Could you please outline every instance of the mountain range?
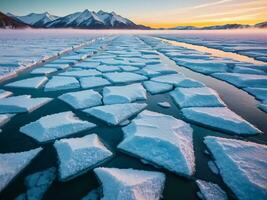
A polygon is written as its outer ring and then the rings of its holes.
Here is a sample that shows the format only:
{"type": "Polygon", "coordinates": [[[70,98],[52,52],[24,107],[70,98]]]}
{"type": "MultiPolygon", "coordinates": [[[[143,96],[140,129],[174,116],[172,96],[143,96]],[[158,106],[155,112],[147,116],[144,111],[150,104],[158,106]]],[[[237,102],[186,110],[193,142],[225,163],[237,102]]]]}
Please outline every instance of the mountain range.
{"type": "Polygon", "coordinates": [[[97,12],[91,11],[87,9],[82,12],[78,12],[62,17],[52,15],[47,12],[39,14],[33,13],[23,16],[17,16],[7,12],[7,16],[15,20],[29,25],[34,28],[70,28],[93,29],[151,29],[145,26],[136,24],[130,20],[119,15],[114,12],[105,12],[101,10],[97,12]]]}
{"type": "MultiPolygon", "coordinates": [[[[36,28],[69,28],[92,29],[153,29],[143,25],[137,25],[132,21],[119,15],[114,12],[105,12],[101,10],[97,12],[91,11],[87,9],[82,12],[76,12],[72,14],[67,15],[63,17],[56,16],[46,12],[38,14],[36,13],[31,13],[27,15],[23,16],[17,16],[13,14],[9,13],[5,14],[0,12],[0,28],[25,28],[29,27],[36,28]]],[[[186,26],[179,26],[172,28],[160,28],[160,30],[216,30],[233,29],[256,28],[267,28],[267,22],[263,22],[253,25],[231,24],[204,27],[186,26]]]]}

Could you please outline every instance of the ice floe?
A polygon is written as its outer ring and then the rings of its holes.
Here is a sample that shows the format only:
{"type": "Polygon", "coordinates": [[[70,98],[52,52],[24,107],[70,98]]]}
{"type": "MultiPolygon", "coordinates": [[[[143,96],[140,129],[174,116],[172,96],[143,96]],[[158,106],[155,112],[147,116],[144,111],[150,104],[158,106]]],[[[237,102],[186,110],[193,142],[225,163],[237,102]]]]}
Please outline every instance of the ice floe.
{"type": "Polygon", "coordinates": [[[250,68],[246,67],[241,67],[235,66],[237,67],[234,67],[233,71],[234,73],[249,74],[253,74],[264,75],[265,73],[263,70],[250,68]]]}
{"type": "Polygon", "coordinates": [[[0,114],[0,127],[1,127],[6,124],[6,123],[10,121],[10,119],[15,115],[11,114],[0,114]]]}
{"type": "Polygon", "coordinates": [[[67,103],[71,106],[76,109],[83,109],[95,106],[101,105],[102,103],[102,96],[97,92],[93,90],[84,90],[82,91],[66,93],[58,97],[58,98],[67,103]]]}
{"type": "Polygon", "coordinates": [[[261,88],[251,87],[247,87],[249,88],[245,88],[243,89],[252,95],[257,99],[261,100],[265,101],[263,100],[267,100],[267,88],[261,88]]]}
{"type": "Polygon", "coordinates": [[[177,87],[184,87],[188,88],[193,87],[202,87],[206,86],[204,84],[200,82],[184,76],[183,74],[172,74],[168,75],[165,75],[156,77],[151,79],[153,81],[162,83],[166,83],[171,84],[177,87]]]}
{"type": "Polygon", "coordinates": [[[68,89],[75,89],[80,87],[79,81],[76,78],[72,77],[57,76],[53,76],[51,80],[49,80],[45,86],[44,91],[48,92],[49,91],[67,90],[68,89]]]}
{"type": "Polygon", "coordinates": [[[214,76],[214,77],[230,83],[231,84],[235,85],[235,86],[243,88],[244,87],[267,87],[267,76],[265,75],[246,74],[234,73],[215,73],[211,75],[214,76]]]}
{"type": "Polygon", "coordinates": [[[97,118],[109,124],[113,125],[117,125],[131,117],[137,114],[143,110],[148,105],[144,103],[126,103],[124,104],[116,104],[100,106],[95,107],[83,110],[84,112],[97,118]]]}
{"type": "Polygon", "coordinates": [[[146,91],[142,85],[143,84],[137,83],[136,84],[132,84],[123,86],[113,86],[105,87],[103,90],[103,100],[104,104],[111,104],[128,103],[139,100],[146,100],[146,91]]]}
{"type": "Polygon", "coordinates": [[[124,139],[118,146],[119,149],[132,155],[150,162],[156,166],[160,166],[180,175],[187,176],[193,175],[195,168],[195,160],[194,155],[192,134],[193,130],[188,124],[171,116],[146,110],[141,113],[127,126],[122,129],[124,133],[124,139]]]}
{"type": "Polygon", "coordinates": [[[96,67],[100,65],[100,62],[95,61],[87,62],[85,59],[85,61],[75,64],[73,67],[81,68],[86,69],[96,69],[96,67]]]}
{"type": "Polygon", "coordinates": [[[224,181],[228,186],[235,194],[237,198],[241,200],[258,199],[265,199],[267,195],[267,177],[265,176],[267,173],[267,146],[255,143],[239,140],[222,138],[210,136],[206,136],[204,142],[208,148],[211,152],[219,169],[221,175],[224,181]]]}
{"type": "Polygon", "coordinates": [[[60,180],[65,181],[75,177],[85,172],[102,163],[112,156],[112,152],[107,149],[101,142],[96,134],[92,134],[80,138],[76,138],[62,139],[55,142],[54,146],[57,152],[59,161],[59,170],[60,180]]]}
{"type": "MultiPolygon", "coordinates": [[[[23,198],[26,200],[41,200],[46,192],[52,184],[56,177],[56,169],[53,167],[42,171],[40,171],[30,175],[25,178],[25,185],[27,189],[27,191],[23,194],[23,198]]],[[[15,199],[18,200],[19,198],[15,199]]]]}
{"type": "Polygon", "coordinates": [[[48,78],[44,76],[40,76],[42,77],[36,77],[24,79],[18,81],[12,82],[8,84],[4,85],[7,87],[22,88],[34,89],[37,89],[43,86],[48,80],[48,78]]]}
{"type": "Polygon", "coordinates": [[[13,93],[12,92],[1,89],[0,90],[0,99],[2,99],[13,95],[13,93]]]}
{"type": "Polygon", "coordinates": [[[74,115],[75,114],[70,111],[66,111],[66,112],[57,113],[55,114],[49,115],[42,117],[36,121],[27,124],[20,128],[20,132],[21,132],[30,137],[31,137],[39,142],[46,142],[63,137],[76,133],[81,131],[88,130],[95,127],[96,125],[92,123],[85,121],[81,120],[74,115]]]}
{"type": "Polygon", "coordinates": [[[101,72],[105,73],[106,72],[110,72],[121,71],[120,67],[116,66],[108,65],[101,65],[96,68],[96,69],[101,72]]]}
{"type": "Polygon", "coordinates": [[[37,155],[42,149],[43,148],[37,148],[31,150],[22,152],[14,153],[4,153],[0,154],[0,175],[1,179],[0,184],[0,192],[20,173],[37,155]]]}
{"type": "Polygon", "coordinates": [[[81,87],[84,89],[89,89],[97,87],[106,86],[112,84],[109,81],[104,78],[100,77],[86,77],[78,79],[80,80],[81,87]]]}
{"type": "Polygon", "coordinates": [[[171,84],[158,82],[152,81],[147,81],[143,82],[143,84],[147,91],[152,94],[157,94],[167,92],[173,89],[173,85],[171,84]]]}
{"type": "Polygon", "coordinates": [[[225,107],[193,107],[191,108],[184,108],[183,107],[182,112],[187,119],[196,123],[202,125],[209,127],[210,127],[219,131],[223,131],[227,133],[234,134],[252,135],[253,134],[261,133],[261,131],[259,130],[251,124],[235,113],[229,109],[225,107]]]}
{"type": "Polygon", "coordinates": [[[68,77],[66,76],[81,78],[81,77],[96,76],[100,76],[102,73],[94,69],[90,69],[86,70],[69,70],[65,72],[63,72],[57,75],[60,76],[64,76],[68,77]]]}
{"type": "Polygon", "coordinates": [[[31,98],[31,96],[29,95],[22,95],[18,96],[13,96],[1,99],[0,100],[0,114],[11,113],[31,112],[37,109],[46,104],[52,100],[51,98],[31,98]]]}
{"type": "Polygon", "coordinates": [[[103,76],[113,83],[127,83],[141,81],[147,80],[147,77],[134,73],[130,72],[110,72],[112,73],[107,73],[103,74],[103,76]]]}
{"type": "Polygon", "coordinates": [[[202,198],[204,200],[226,200],[228,199],[227,195],[218,185],[214,183],[208,182],[201,180],[197,180],[196,182],[200,190],[201,195],[200,198],[202,198]]]}
{"type": "Polygon", "coordinates": [[[41,67],[38,68],[37,68],[31,71],[31,74],[44,75],[49,75],[58,71],[57,70],[56,68],[41,67]]]}
{"type": "Polygon", "coordinates": [[[71,66],[68,64],[54,64],[51,63],[43,65],[43,67],[48,68],[52,68],[60,70],[63,70],[68,68],[71,66]]]}
{"type": "Polygon", "coordinates": [[[100,180],[102,184],[103,190],[103,196],[102,200],[141,200],[139,199],[146,200],[159,200],[163,191],[165,182],[165,174],[158,172],[148,171],[129,169],[105,168],[95,168],[94,171],[100,180]]]}
{"type": "Polygon", "coordinates": [[[172,97],[177,104],[182,108],[187,107],[218,107],[225,106],[224,102],[222,101],[217,93],[217,92],[210,88],[206,87],[202,87],[200,88],[176,88],[174,91],[170,92],[171,97],[172,97]]]}

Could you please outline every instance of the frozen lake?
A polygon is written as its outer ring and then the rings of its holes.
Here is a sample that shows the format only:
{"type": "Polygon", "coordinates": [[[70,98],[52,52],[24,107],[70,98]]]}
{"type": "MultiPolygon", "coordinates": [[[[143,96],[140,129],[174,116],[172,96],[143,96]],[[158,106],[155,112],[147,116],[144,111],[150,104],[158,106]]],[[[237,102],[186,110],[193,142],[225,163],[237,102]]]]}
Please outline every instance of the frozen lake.
{"type": "MultiPolygon", "coordinates": [[[[241,192],[234,190],[238,185],[231,185],[223,175],[214,173],[210,167],[211,163],[214,143],[204,137],[213,136],[236,140],[229,140],[229,144],[234,148],[235,141],[249,141],[256,145],[262,144],[255,149],[266,153],[267,136],[267,114],[258,108],[259,104],[263,104],[267,99],[266,95],[262,95],[267,89],[266,63],[259,54],[267,49],[267,33],[262,31],[247,33],[236,31],[188,31],[102,31],[68,30],[27,30],[25,31],[0,31],[0,44],[5,50],[0,53],[0,67],[13,70],[21,63],[36,61],[46,56],[53,55],[63,50],[86,42],[95,41],[45,63],[19,73],[16,77],[1,83],[0,88],[12,92],[12,96],[31,95],[32,99],[24,96],[25,105],[20,105],[20,99],[12,101],[0,99],[0,110],[2,114],[16,114],[1,124],[0,143],[0,153],[21,152],[40,147],[44,148],[40,153],[0,194],[0,199],[11,200],[28,191],[24,181],[26,177],[34,173],[53,167],[60,169],[60,174],[44,194],[43,199],[81,199],[89,192],[100,187],[99,180],[92,169],[98,166],[125,169],[131,168],[139,170],[158,171],[166,175],[162,199],[198,199],[197,192],[199,191],[196,180],[200,179],[217,184],[225,191],[229,199],[236,199],[239,194],[246,194],[246,190],[241,188],[241,192]],[[79,151],[90,154],[92,148],[96,148],[100,151],[107,153],[97,162],[87,157],[79,157],[79,151]],[[200,108],[205,111],[201,113],[188,115],[191,108],[195,112],[200,108]],[[67,173],[65,182],[61,182],[62,172],[67,173]],[[68,140],[54,141],[61,138],[77,138],[68,140]],[[226,53],[212,52],[215,48],[226,53]],[[242,56],[236,58],[226,52],[242,56]],[[36,99],[35,106],[30,102],[36,99]],[[67,169],[68,164],[74,168],[67,169]],[[91,141],[89,134],[95,140],[91,141]],[[164,102],[163,107],[158,104],[164,102]]],[[[247,147],[241,143],[237,156],[245,166],[250,161],[248,152],[253,150],[253,146],[247,147]]],[[[262,153],[262,157],[255,152],[255,159],[263,159],[263,164],[252,165],[251,180],[259,178],[253,171],[255,166],[260,173],[266,172],[266,156],[262,153]]],[[[223,151],[219,155],[232,156],[233,150],[223,151]]],[[[221,171],[228,167],[223,166],[224,162],[215,162],[221,171]]],[[[263,187],[261,195],[266,194],[267,188],[263,187]]],[[[241,177],[240,182],[250,182],[241,177]]],[[[262,180],[266,187],[266,180],[262,180]]]]}

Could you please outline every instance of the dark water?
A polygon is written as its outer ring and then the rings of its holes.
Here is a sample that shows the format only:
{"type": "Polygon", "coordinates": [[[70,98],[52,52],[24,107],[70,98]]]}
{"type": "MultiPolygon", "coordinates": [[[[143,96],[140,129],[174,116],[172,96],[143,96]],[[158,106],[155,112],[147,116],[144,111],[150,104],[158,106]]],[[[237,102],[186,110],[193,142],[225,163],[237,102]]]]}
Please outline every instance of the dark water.
{"type": "MultiPolygon", "coordinates": [[[[0,153],[23,151],[42,146],[44,149],[33,161],[0,195],[0,200],[10,200],[23,193],[26,189],[23,183],[25,176],[52,166],[57,166],[57,156],[52,142],[42,145],[38,144],[32,139],[19,132],[19,127],[36,120],[45,115],[66,111],[72,111],[80,118],[97,124],[97,127],[88,131],[84,131],[68,137],[79,137],[96,132],[103,142],[115,155],[111,160],[101,165],[107,167],[130,168],[159,171],[164,172],[167,178],[163,195],[166,200],[189,199],[197,199],[196,193],[198,189],[194,181],[197,179],[204,179],[219,184],[228,194],[231,200],[233,195],[223,182],[220,176],[213,174],[209,168],[207,163],[210,158],[204,152],[206,148],[203,142],[203,137],[210,135],[235,138],[234,137],[198,126],[192,125],[194,131],[193,138],[196,161],[196,172],[192,179],[187,179],[174,174],[162,169],[154,168],[153,166],[144,164],[137,159],[120,152],[116,148],[124,136],[120,127],[110,127],[100,121],[88,116],[83,113],[56,99],[56,97],[65,92],[51,92],[45,93],[39,90],[10,89],[15,95],[24,94],[30,94],[34,97],[38,97],[45,96],[54,98],[54,100],[40,108],[29,114],[19,114],[12,118],[10,122],[3,126],[0,135],[0,153]]],[[[267,115],[256,108],[258,102],[252,97],[246,93],[224,82],[215,79],[192,71],[182,67],[177,67],[174,62],[162,55],[162,60],[175,69],[194,79],[199,80],[217,91],[228,107],[256,126],[267,134],[267,115]]],[[[91,190],[98,187],[99,184],[93,172],[91,171],[67,182],[61,182],[55,181],[43,198],[46,200],[64,200],[68,199],[73,200],[80,199],[84,196],[91,190]]],[[[148,107],[147,109],[167,114],[186,121],[183,117],[179,108],[173,102],[168,94],[160,94],[158,95],[148,95],[147,103],[148,107]],[[171,108],[162,108],[156,104],[162,101],[166,101],[171,104],[171,108]]],[[[250,137],[245,139],[259,142],[266,143],[267,139],[264,135],[250,137]]],[[[13,81],[32,76],[26,72],[18,78],[11,80],[13,81]]],[[[68,90],[72,92],[77,90],[68,90]]],[[[4,88],[2,83],[1,88],[4,88]]]]}

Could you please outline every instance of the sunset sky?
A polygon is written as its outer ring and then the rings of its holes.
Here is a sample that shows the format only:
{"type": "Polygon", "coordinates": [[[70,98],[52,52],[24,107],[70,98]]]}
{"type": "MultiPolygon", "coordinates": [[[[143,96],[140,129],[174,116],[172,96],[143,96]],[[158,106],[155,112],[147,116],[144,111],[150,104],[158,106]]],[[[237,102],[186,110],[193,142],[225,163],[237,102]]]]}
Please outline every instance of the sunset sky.
{"type": "Polygon", "coordinates": [[[86,9],[97,11],[101,9],[109,12],[114,11],[119,14],[132,20],[136,23],[147,25],[153,27],[169,27],[189,25],[199,26],[218,25],[229,23],[254,24],[263,21],[267,21],[267,0],[185,0],[105,0],[27,0],[0,0],[0,11],[5,12],[10,12],[16,15],[24,15],[33,12],[39,13],[47,11],[52,14],[62,16],[86,9]]]}

